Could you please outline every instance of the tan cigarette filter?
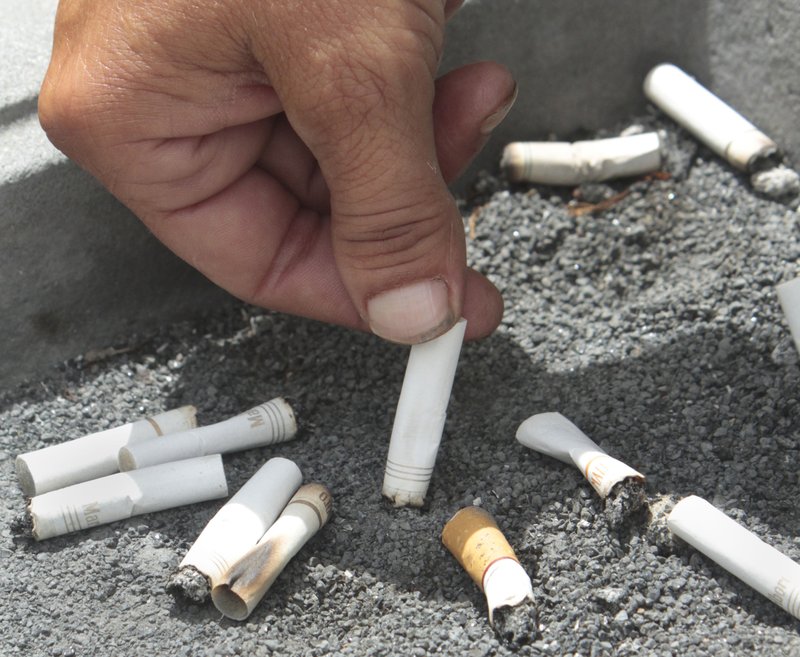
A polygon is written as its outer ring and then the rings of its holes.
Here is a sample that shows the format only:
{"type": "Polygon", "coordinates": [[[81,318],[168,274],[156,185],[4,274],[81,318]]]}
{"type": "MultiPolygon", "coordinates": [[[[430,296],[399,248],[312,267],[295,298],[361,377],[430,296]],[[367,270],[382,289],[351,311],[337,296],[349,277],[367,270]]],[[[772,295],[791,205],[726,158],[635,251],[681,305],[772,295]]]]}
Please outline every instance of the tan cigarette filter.
{"type": "Polygon", "coordinates": [[[484,592],[484,576],[491,565],[501,559],[511,559],[518,563],[517,557],[491,515],[482,508],[473,506],[464,508],[457,512],[445,526],[442,535],[442,542],[467,572],[480,589],[484,592]]]}

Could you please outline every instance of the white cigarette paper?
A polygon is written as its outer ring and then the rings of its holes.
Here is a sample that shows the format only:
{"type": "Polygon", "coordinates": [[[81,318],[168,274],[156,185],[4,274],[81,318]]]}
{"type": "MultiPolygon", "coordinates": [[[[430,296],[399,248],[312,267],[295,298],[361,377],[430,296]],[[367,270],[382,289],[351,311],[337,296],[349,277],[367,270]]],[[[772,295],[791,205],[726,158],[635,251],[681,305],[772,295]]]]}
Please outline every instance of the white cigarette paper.
{"type": "Polygon", "coordinates": [[[327,488],[319,484],[308,484],[301,487],[288,503],[281,515],[269,529],[256,546],[228,571],[221,582],[212,589],[212,600],[216,608],[227,617],[237,620],[244,620],[249,616],[291,559],[326,523],[332,510],[332,498],[327,488]]]}
{"type": "Polygon", "coordinates": [[[428,342],[412,346],[397,407],[388,453],[382,492],[397,506],[422,506],[432,476],[446,418],[446,413],[466,327],[466,320],[461,319],[455,326],[442,336],[428,342]]]}
{"type": "Polygon", "coordinates": [[[126,446],[119,450],[119,470],[125,471],[171,461],[217,453],[226,453],[288,441],[296,435],[297,427],[295,416],[289,404],[282,398],[276,398],[225,421],[173,435],[169,441],[150,440],[126,446]]]}
{"type": "Polygon", "coordinates": [[[787,611],[800,620],[800,565],[773,547],[767,544],[741,525],[700,497],[690,496],[679,502],[668,516],[667,523],[671,531],[731,573],[787,611]]]}
{"type": "Polygon", "coordinates": [[[574,463],[601,497],[605,498],[616,484],[628,478],[644,481],[645,476],[624,463],[610,456],[568,419],[558,413],[550,412],[533,415],[523,422],[518,429],[516,436],[518,441],[527,447],[567,463],[574,463]]]}
{"type": "Polygon", "coordinates": [[[40,540],[144,514],[227,496],[227,484],[220,455],[213,455],[150,467],[128,473],[118,473],[43,494],[32,498],[28,508],[32,522],[34,539],[40,540]]]}
{"type": "Polygon", "coordinates": [[[777,295],[797,350],[800,352],[800,276],[790,281],[779,284],[776,288],[777,295]]]}
{"type": "Polygon", "coordinates": [[[490,624],[494,623],[494,611],[503,607],[512,607],[517,606],[527,600],[533,601],[532,583],[528,574],[517,560],[509,558],[502,558],[490,565],[483,578],[483,587],[487,605],[490,624]]]}
{"type": "Polygon", "coordinates": [[[671,64],[662,64],[650,70],[644,82],[644,92],[652,102],[716,153],[740,170],[749,171],[758,160],[774,155],[778,149],[775,143],[748,120],[679,68],[671,64]]]}
{"type": "Polygon", "coordinates": [[[630,136],[575,142],[514,142],[505,147],[500,164],[512,182],[529,182],[554,185],[576,185],[644,174],[660,169],[664,158],[664,151],[661,137],[656,131],[630,136]]]}
{"type": "Polygon", "coordinates": [[[31,497],[78,483],[118,472],[117,458],[119,450],[127,445],[194,428],[196,424],[196,407],[185,406],[147,418],[20,455],[16,458],[16,469],[21,489],[25,495],[31,497]]]}
{"type": "Polygon", "coordinates": [[[216,584],[227,570],[255,545],[273,523],[302,482],[302,475],[298,466],[292,461],[284,458],[276,457],[266,462],[216,514],[207,524],[179,565],[179,571],[188,568],[194,568],[207,579],[210,588],[216,584]]]}

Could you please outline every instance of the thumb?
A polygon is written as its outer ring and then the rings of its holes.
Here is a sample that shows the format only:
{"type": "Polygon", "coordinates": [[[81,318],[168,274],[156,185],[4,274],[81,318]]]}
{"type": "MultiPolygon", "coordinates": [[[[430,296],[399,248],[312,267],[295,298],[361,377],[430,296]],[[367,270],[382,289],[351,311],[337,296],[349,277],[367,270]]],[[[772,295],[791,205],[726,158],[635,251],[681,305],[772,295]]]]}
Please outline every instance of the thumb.
{"type": "Polygon", "coordinates": [[[438,167],[433,125],[434,77],[441,49],[445,3],[371,2],[366,12],[362,2],[343,2],[335,18],[315,28],[324,34],[310,54],[298,48],[267,71],[282,100],[289,121],[317,159],[330,191],[332,247],[341,278],[358,312],[374,333],[398,343],[416,343],[435,337],[450,328],[461,316],[466,274],[465,238],[462,219],[438,167]]]}

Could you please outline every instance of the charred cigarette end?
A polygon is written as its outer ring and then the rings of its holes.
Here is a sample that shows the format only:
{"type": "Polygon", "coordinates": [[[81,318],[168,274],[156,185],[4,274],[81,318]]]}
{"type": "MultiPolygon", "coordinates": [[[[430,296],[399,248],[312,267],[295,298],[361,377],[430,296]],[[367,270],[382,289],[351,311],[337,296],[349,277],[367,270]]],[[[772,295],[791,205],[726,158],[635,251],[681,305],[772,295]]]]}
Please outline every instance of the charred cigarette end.
{"type": "MultiPolygon", "coordinates": [[[[494,625],[494,614],[499,609],[533,603],[533,597],[531,580],[519,562],[513,550],[490,514],[479,507],[466,507],[455,514],[444,527],[442,534],[442,542],[477,585],[486,597],[490,624],[494,625]]],[[[530,636],[535,636],[535,613],[528,609],[524,614],[533,620],[533,632],[530,636]]],[[[519,619],[515,613],[514,619],[519,619]]]]}
{"type": "Polygon", "coordinates": [[[703,499],[696,496],[688,496],[675,505],[667,520],[669,529],[680,538],[788,612],[800,620],[800,565],[773,547],[765,543],[750,531],[703,499]]]}
{"type": "Polygon", "coordinates": [[[501,167],[511,182],[526,182],[555,185],[576,185],[644,174],[660,169],[664,163],[665,150],[662,137],[657,131],[614,138],[574,142],[514,142],[505,147],[501,160],[501,167]]]}
{"type": "Polygon", "coordinates": [[[196,407],[185,406],[133,422],[17,456],[15,465],[20,487],[26,496],[32,497],[75,484],[109,475],[118,471],[117,456],[119,449],[131,443],[188,430],[196,426],[196,407]]]}
{"type": "Polygon", "coordinates": [[[326,524],[332,511],[332,496],[326,487],[320,484],[308,484],[301,487],[289,502],[281,515],[255,546],[227,571],[211,591],[212,600],[216,608],[226,616],[235,620],[244,620],[249,616],[294,555],[326,524]]]}
{"type": "Polygon", "coordinates": [[[612,487],[606,499],[604,512],[608,525],[613,529],[619,529],[628,521],[645,515],[648,504],[644,481],[639,478],[627,478],[612,487]]]}
{"type": "Polygon", "coordinates": [[[787,322],[789,326],[790,332],[798,352],[800,352],[800,277],[780,284],[776,288],[777,296],[787,322]]]}
{"type": "Polygon", "coordinates": [[[227,420],[211,425],[175,434],[168,440],[153,439],[124,446],[118,451],[118,464],[122,472],[157,464],[216,453],[225,453],[284,442],[296,436],[297,426],[295,416],[291,406],[282,398],[276,398],[227,420]]]}
{"type": "Polygon", "coordinates": [[[496,635],[502,642],[513,648],[524,646],[535,640],[539,636],[536,607],[531,601],[526,600],[517,606],[501,606],[494,611],[494,616],[492,625],[496,635]]]}
{"type": "Polygon", "coordinates": [[[434,340],[412,346],[410,352],[391,435],[382,490],[382,494],[398,506],[423,506],[434,468],[446,418],[446,413],[466,328],[466,320],[461,319],[447,332],[434,340]]]}
{"type": "Polygon", "coordinates": [[[205,576],[193,566],[187,566],[181,568],[170,576],[167,583],[166,590],[177,598],[183,598],[195,603],[200,604],[204,603],[210,597],[210,584],[208,578],[205,576]]]}
{"type": "Polygon", "coordinates": [[[740,170],[750,172],[762,162],[777,155],[778,147],[772,140],[727,104],[679,68],[671,64],[661,64],[652,69],[645,78],[644,89],[646,96],[658,107],[721,157],[740,170]]]}

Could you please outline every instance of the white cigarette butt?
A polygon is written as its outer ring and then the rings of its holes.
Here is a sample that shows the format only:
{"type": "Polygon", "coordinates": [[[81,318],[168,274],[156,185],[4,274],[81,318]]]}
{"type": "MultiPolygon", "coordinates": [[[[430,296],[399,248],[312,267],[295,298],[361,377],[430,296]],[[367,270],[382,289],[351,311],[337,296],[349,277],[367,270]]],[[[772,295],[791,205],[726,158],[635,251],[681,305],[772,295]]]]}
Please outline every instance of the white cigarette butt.
{"type": "Polygon", "coordinates": [[[767,544],[741,525],[700,497],[690,496],[679,502],[668,516],[667,523],[671,531],[731,573],[787,611],[800,620],[800,565],[773,547],[767,544]]]}
{"type": "Polygon", "coordinates": [[[644,480],[644,475],[622,462],[610,456],[568,419],[559,413],[550,412],[532,415],[519,426],[516,436],[518,441],[529,448],[568,463],[574,463],[602,498],[606,498],[614,486],[626,479],[644,480]]]}
{"type": "Polygon", "coordinates": [[[679,68],[671,64],[661,64],[650,70],[644,82],[644,92],[651,101],[715,152],[737,168],[744,171],[751,171],[756,163],[775,154],[778,149],[776,144],[748,120],[679,68]]]}
{"type": "Polygon", "coordinates": [[[800,351],[800,277],[780,284],[776,288],[777,296],[787,322],[794,342],[799,353],[800,351]]]}
{"type": "Polygon", "coordinates": [[[21,489],[27,497],[31,497],[78,483],[109,475],[118,471],[117,456],[120,448],[168,434],[185,431],[196,426],[196,407],[185,406],[147,418],[34,451],[19,455],[16,460],[16,469],[21,489]]]}
{"type": "Polygon", "coordinates": [[[212,455],[154,466],[127,473],[117,473],[32,497],[28,508],[32,522],[34,539],[40,540],[132,517],[138,515],[227,496],[227,485],[220,455],[212,455]]]}
{"type": "Polygon", "coordinates": [[[302,482],[302,475],[298,466],[289,459],[275,457],[266,462],[218,512],[207,524],[181,562],[170,586],[199,602],[207,597],[208,592],[231,566],[252,548],[273,523],[302,482]],[[181,585],[181,573],[188,570],[198,572],[205,578],[207,585],[191,595],[181,585]]]}
{"type": "Polygon", "coordinates": [[[236,451],[288,441],[296,435],[297,427],[295,416],[289,404],[282,398],[276,398],[225,421],[173,435],[169,441],[150,440],[126,446],[119,450],[119,470],[125,471],[175,460],[210,454],[236,451]]]}
{"type": "Polygon", "coordinates": [[[462,319],[445,334],[428,342],[412,346],[398,403],[390,441],[383,485],[383,495],[393,501],[396,506],[422,506],[432,475],[446,418],[446,412],[466,327],[466,320],[462,319]]]}
{"type": "Polygon", "coordinates": [[[319,484],[308,484],[301,487],[288,503],[280,516],[259,541],[257,545],[238,561],[212,590],[212,600],[216,608],[227,617],[242,621],[249,616],[290,560],[326,523],[332,510],[332,498],[327,488],[319,484]]]}
{"type": "Polygon", "coordinates": [[[512,182],[529,182],[554,185],[576,185],[588,182],[596,182],[648,173],[660,169],[663,163],[664,151],[661,137],[656,131],[640,134],[613,138],[573,142],[514,142],[505,147],[500,164],[512,182]]]}

